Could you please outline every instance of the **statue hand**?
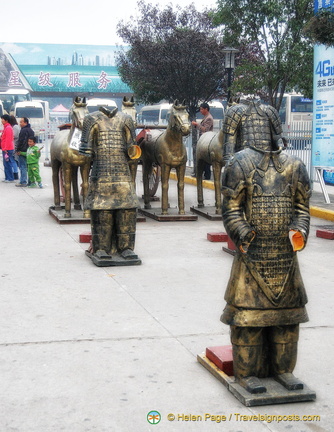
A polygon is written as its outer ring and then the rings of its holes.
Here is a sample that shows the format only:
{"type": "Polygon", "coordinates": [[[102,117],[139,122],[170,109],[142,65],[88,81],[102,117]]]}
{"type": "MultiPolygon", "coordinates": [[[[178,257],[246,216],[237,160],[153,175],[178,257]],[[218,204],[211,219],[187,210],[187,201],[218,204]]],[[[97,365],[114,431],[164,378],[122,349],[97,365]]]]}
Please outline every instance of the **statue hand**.
{"type": "Polygon", "coordinates": [[[290,230],[289,233],[289,238],[291,243],[293,247],[293,251],[299,251],[303,249],[305,245],[304,237],[303,236],[301,232],[296,230],[290,230]]]}
{"type": "Polygon", "coordinates": [[[141,148],[137,145],[131,145],[128,150],[128,154],[131,160],[132,159],[136,159],[140,158],[142,151],[141,153],[141,148]]]}
{"type": "Polygon", "coordinates": [[[248,249],[251,243],[255,237],[256,235],[255,231],[249,231],[243,239],[241,239],[241,244],[239,247],[240,251],[245,254],[248,252],[248,249]]]}

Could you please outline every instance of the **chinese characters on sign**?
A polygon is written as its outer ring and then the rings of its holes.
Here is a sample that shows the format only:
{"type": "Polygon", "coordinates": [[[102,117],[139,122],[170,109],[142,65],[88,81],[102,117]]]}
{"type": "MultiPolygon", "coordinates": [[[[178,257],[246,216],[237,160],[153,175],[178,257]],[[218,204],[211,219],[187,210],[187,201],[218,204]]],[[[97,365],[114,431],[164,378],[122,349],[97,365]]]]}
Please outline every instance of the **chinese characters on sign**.
{"type": "Polygon", "coordinates": [[[51,87],[53,87],[53,85],[50,80],[50,73],[44,73],[41,71],[39,76],[38,85],[42,87],[46,86],[51,87]]]}
{"type": "MultiPolygon", "coordinates": [[[[79,72],[68,72],[68,78],[67,87],[72,88],[81,87],[83,86],[81,82],[81,77],[79,72]]],[[[46,72],[40,71],[38,79],[38,86],[43,87],[52,87],[55,85],[52,83],[51,72],[46,72]]],[[[97,89],[102,89],[106,90],[108,86],[113,80],[109,79],[106,72],[102,71],[98,79],[95,79],[95,81],[98,85],[97,89]]],[[[17,85],[22,86],[19,79],[19,72],[12,71],[13,76],[11,78],[11,85],[17,85]]]]}
{"type": "Polygon", "coordinates": [[[80,74],[77,72],[71,72],[73,73],[69,73],[69,81],[67,85],[67,87],[82,87],[82,84],[80,82],[80,74]]]}
{"type": "Polygon", "coordinates": [[[8,86],[11,87],[22,87],[22,83],[20,79],[20,72],[14,70],[10,71],[10,76],[8,82],[8,86]]]}
{"type": "MultiPolygon", "coordinates": [[[[314,51],[314,100],[312,156],[312,166],[334,167],[334,152],[333,148],[334,134],[334,67],[333,63],[334,53],[334,48],[327,48],[323,45],[316,45],[314,51]]],[[[324,170],[324,180],[330,183],[334,183],[334,173],[324,170]]]]}
{"type": "Polygon", "coordinates": [[[99,83],[98,89],[106,89],[108,85],[111,81],[111,80],[107,78],[107,74],[103,71],[102,71],[99,78],[96,82],[99,83]]]}

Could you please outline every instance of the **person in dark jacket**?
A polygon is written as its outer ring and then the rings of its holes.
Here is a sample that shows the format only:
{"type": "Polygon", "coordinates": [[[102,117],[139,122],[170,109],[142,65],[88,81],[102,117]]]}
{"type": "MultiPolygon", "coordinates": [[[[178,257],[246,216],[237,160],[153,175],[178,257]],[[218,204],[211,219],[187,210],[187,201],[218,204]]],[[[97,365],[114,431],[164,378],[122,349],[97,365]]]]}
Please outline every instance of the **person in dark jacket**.
{"type": "Polygon", "coordinates": [[[27,152],[28,146],[28,140],[34,137],[34,132],[31,128],[29,121],[26,117],[20,118],[20,124],[21,130],[20,130],[16,152],[18,155],[18,161],[20,172],[20,182],[15,186],[20,187],[27,187],[27,162],[25,153],[27,152]]]}

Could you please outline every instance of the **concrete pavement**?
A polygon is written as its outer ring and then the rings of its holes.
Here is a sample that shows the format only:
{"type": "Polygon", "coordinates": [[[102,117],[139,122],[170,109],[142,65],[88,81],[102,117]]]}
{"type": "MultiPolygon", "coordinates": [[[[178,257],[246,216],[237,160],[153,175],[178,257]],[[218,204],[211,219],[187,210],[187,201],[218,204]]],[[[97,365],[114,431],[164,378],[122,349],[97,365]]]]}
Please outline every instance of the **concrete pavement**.
{"type": "MultiPolygon", "coordinates": [[[[87,245],[79,243],[79,234],[90,229],[88,225],[59,225],[48,215],[48,207],[53,204],[51,169],[40,165],[44,189],[17,188],[12,184],[0,183],[1,248],[0,253],[1,298],[0,307],[0,359],[1,381],[0,432],[105,432],[187,431],[268,432],[329,432],[333,430],[334,378],[331,367],[334,359],[334,334],[332,316],[334,302],[333,241],[317,238],[315,234],[317,227],[333,225],[327,220],[312,217],[308,247],[298,256],[309,299],[308,310],[310,321],[301,326],[298,361],[295,374],[317,393],[317,400],[313,402],[246,408],[197,362],[196,356],[210,346],[229,344],[229,328],[218,319],[224,306],[223,298],[233,258],[222,251],[222,244],[206,241],[207,232],[223,231],[222,222],[212,222],[200,217],[196,222],[158,222],[151,220],[137,224],[136,251],[143,262],[142,266],[97,268],[84,254],[87,245]],[[146,415],[153,410],[159,411],[162,418],[159,424],[150,425],[146,415]],[[205,413],[215,416],[225,415],[228,420],[218,423],[219,417],[205,418],[205,413]],[[266,416],[267,421],[256,421],[250,416],[259,414],[266,416]],[[307,419],[302,416],[321,416],[319,421],[307,419]],[[299,416],[301,421],[287,419],[282,416],[299,416]],[[175,414],[175,421],[168,421],[167,414],[175,414]]],[[[196,188],[187,183],[185,193],[187,209],[196,203],[196,188]]],[[[170,181],[170,206],[176,206],[176,183],[170,181]]],[[[213,190],[205,189],[204,195],[206,204],[214,204],[213,190]]],[[[137,191],[142,194],[142,184],[138,177],[137,191]]]]}

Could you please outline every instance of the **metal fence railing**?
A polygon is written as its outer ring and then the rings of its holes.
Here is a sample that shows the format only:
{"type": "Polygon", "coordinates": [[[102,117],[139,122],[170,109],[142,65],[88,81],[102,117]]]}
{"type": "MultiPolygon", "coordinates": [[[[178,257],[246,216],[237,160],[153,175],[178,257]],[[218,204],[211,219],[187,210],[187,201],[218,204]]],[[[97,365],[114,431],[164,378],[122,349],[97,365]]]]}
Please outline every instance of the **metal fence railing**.
{"type": "Polygon", "coordinates": [[[288,141],[286,152],[293,155],[299,157],[303,161],[306,166],[308,173],[310,177],[314,181],[318,181],[314,173],[311,172],[311,157],[312,135],[312,122],[295,122],[292,126],[288,126],[283,123],[283,135],[288,141]]]}
{"type": "MultiPolygon", "coordinates": [[[[288,145],[285,151],[290,154],[299,157],[303,161],[311,178],[312,176],[316,182],[317,180],[313,173],[311,173],[311,155],[312,133],[312,122],[295,122],[292,126],[288,127],[283,123],[283,135],[288,141],[288,145]]],[[[192,167],[194,163],[193,159],[192,150],[192,138],[191,133],[188,137],[184,138],[184,142],[187,152],[188,160],[186,165],[192,167]]]]}

